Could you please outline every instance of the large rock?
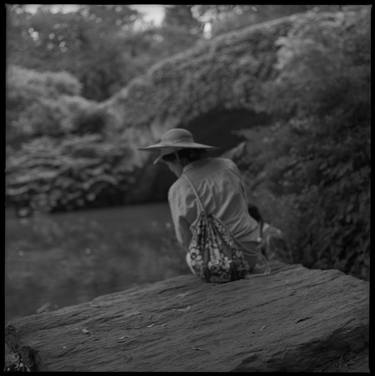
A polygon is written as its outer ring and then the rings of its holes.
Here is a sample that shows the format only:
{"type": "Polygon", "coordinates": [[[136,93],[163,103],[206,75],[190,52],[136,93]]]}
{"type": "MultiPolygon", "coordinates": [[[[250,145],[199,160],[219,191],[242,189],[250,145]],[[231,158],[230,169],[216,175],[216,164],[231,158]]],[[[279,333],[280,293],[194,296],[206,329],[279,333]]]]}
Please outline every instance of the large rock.
{"type": "Polygon", "coordinates": [[[268,119],[263,112],[257,109],[257,99],[260,85],[276,73],[275,67],[277,47],[275,43],[279,37],[285,36],[289,29],[300,16],[292,16],[256,25],[199,43],[195,47],[155,64],[146,74],[136,78],[125,88],[99,106],[108,114],[108,125],[123,132],[124,136],[134,147],[134,153],[127,163],[142,167],[146,162],[148,153],[138,151],[136,146],[143,146],[159,139],[162,133],[171,128],[182,127],[192,129],[201,142],[205,142],[208,135],[210,143],[214,142],[224,150],[236,145],[236,140],[231,131],[249,127],[253,124],[257,125],[267,123],[268,119]]]}
{"type": "MultiPolygon", "coordinates": [[[[298,14],[254,25],[207,40],[199,42],[192,48],[155,64],[143,75],[134,79],[129,85],[98,106],[108,115],[108,126],[120,131],[128,142],[133,152],[127,161],[129,166],[143,170],[149,161],[147,152],[137,150],[137,146],[143,146],[158,141],[163,133],[169,129],[179,127],[190,129],[199,142],[215,145],[219,147],[218,152],[224,152],[242,141],[237,132],[242,129],[249,129],[255,126],[269,126],[274,121],[264,108],[263,89],[266,82],[274,80],[280,72],[276,69],[278,45],[279,39],[287,36],[292,27],[309,15],[298,14]]],[[[165,199],[168,185],[160,179],[160,194],[154,195],[154,191],[150,189],[135,193],[134,200],[137,201],[139,196],[144,200],[155,199],[160,196],[165,199]]],[[[317,13],[316,18],[330,22],[343,18],[343,12],[317,13]]],[[[161,178],[157,174],[152,181],[144,179],[147,174],[141,173],[134,187],[135,192],[139,187],[152,186],[155,179],[161,178]]]]}
{"type": "MultiPolygon", "coordinates": [[[[274,261],[271,276],[260,276],[225,284],[209,284],[201,282],[191,275],[184,275],[156,283],[100,297],[86,303],[19,319],[10,323],[17,333],[18,348],[25,344],[41,357],[40,369],[54,371],[271,371],[359,371],[368,372],[368,302],[369,283],[333,270],[309,270],[299,265],[286,265],[274,261]]],[[[7,342],[14,341],[14,336],[7,336],[7,342]]]]}

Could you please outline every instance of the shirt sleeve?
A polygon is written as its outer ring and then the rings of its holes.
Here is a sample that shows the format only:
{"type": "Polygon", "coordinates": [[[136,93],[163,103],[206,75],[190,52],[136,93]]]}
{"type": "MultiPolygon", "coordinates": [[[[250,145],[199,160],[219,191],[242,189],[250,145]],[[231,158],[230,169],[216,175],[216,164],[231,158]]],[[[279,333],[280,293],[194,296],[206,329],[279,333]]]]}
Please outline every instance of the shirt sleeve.
{"type": "Polygon", "coordinates": [[[168,193],[168,199],[173,223],[177,240],[182,247],[187,250],[191,240],[192,235],[190,229],[190,222],[186,219],[190,217],[190,212],[194,209],[187,199],[187,192],[184,191],[183,187],[177,185],[173,185],[170,189],[168,193]]]}

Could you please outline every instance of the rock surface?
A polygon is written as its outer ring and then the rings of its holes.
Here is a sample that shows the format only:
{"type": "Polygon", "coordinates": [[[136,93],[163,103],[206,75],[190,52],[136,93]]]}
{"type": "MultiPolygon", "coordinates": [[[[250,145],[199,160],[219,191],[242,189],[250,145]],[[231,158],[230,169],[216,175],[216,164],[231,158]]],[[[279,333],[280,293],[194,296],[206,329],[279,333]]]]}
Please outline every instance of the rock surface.
{"type": "Polygon", "coordinates": [[[41,359],[41,370],[60,371],[306,371],[351,371],[368,372],[369,292],[369,283],[344,274],[336,270],[309,270],[299,265],[286,265],[274,260],[272,273],[268,276],[252,276],[248,279],[220,285],[203,283],[191,275],[184,275],[156,283],[100,297],[86,303],[26,317],[9,322],[17,332],[17,340],[37,352],[41,359]]]}

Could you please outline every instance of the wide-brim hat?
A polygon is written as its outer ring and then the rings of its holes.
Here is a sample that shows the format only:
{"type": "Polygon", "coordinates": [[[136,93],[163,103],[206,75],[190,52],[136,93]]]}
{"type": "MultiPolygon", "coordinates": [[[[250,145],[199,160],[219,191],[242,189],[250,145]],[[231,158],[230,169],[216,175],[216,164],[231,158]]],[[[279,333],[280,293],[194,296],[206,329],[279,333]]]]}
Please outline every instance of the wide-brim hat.
{"type": "Polygon", "coordinates": [[[153,164],[158,163],[162,157],[168,154],[184,149],[214,149],[218,147],[209,145],[198,143],[194,141],[193,136],[190,131],[180,128],[174,128],[167,131],[161,138],[160,142],[150,145],[146,147],[139,147],[138,150],[155,151],[160,151],[159,156],[154,160],[153,164]]]}

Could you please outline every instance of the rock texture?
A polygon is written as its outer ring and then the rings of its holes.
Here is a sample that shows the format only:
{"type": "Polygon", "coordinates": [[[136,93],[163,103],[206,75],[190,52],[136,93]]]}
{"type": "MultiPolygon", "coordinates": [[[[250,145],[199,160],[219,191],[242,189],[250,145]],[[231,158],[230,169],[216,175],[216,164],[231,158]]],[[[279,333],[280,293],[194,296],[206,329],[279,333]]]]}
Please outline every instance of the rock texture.
{"type": "MultiPolygon", "coordinates": [[[[232,134],[240,129],[249,129],[255,126],[268,126],[272,124],[271,115],[266,115],[263,89],[266,83],[275,79],[279,73],[276,67],[280,38],[284,38],[297,22],[303,23],[304,17],[309,18],[307,14],[298,14],[258,24],[205,41],[202,41],[192,48],[156,64],[145,74],[136,78],[125,88],[106,101],[99,104],[100,109],[106,114],[107,127],[119,130],[132,150],[127,162],[131,169],[143,171],[150,163],[150,154],[136,148],[157,142],[166,130],[176,127],[191,129],[199,142],[216,145],[222,153],[240,142],[232,134]]],[[[166,196],[168,185],[161,184],[161,195],[155,195],[153,183],[159,175],[149,169],[140,174],[133,187],[129,189],[129,202],[137,202],[166,196]]],[[[334,13],[316,13],[316,19],[329,21],[342,18],[342,12],[334,13]]]]}
{"type": "MultiPolygon", "coordinates": [[[[158,140],[163,132],[174,127],[184,127],[189,128],[192,123],[210,114],[218,113],[217,120],[223,116],[223,112],[237,110],[250,113],[240,116],[254,119],[254,124],[263,123],[267,119],[260,119],[256,106],[259,87],[263,82],[276,74],[275,65],[277,47],[275,43],[279,37],[285,36],[290,28],[299,16],[291,16],[256,25],[220,36],[208,41],[202,41],[193,48],[169,58],[155,65],[145,74],[135,79],[126,87],[108,100],[99,105],[108,114],[108,125],[124,133],[124,138],[134,147],[133,154],[128,161],[130,165],[143,167],[146,163],[148,153],[138,151],[136,146],[143,146],[158,140]]],[[[206,132],[212,135],[219,130],[223,133],[223,126],[215,128],[214,116],[210,116],[210,120],[204,127],[206,132]]],[[[224,128],[223,143],[220,147],[225,147],[225,140],[231,137],[230,130],[236,127],[237,120],[227,122],[231,125],[224,128]]]]}
{"type": "Polygon", "coordinates": [[[100,297],[86,303],[19,319],[10,323],[17,332],[18,341],[29,346],[41,357],[40,370],[61,371],[286,371],[357,371],[368,372],[368,283],[344,274],[336,270],[309,270],[299,265],[287,265],[274,261],[271,276],[252,276],[248,279],[220,285],[203,283],[191,275],[184,275],[156,283],[100,297]]]}

